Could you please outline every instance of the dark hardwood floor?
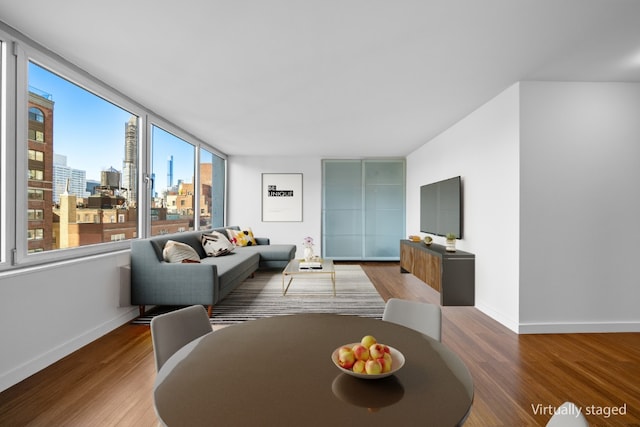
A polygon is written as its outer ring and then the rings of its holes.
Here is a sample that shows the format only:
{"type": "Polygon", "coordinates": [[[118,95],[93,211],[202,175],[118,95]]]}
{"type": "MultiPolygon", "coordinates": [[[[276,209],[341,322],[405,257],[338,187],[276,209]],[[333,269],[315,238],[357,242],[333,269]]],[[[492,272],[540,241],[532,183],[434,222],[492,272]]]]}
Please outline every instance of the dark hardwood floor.
{"type": "MultiPolygon", "coordinates": [[[[473,408],[465,426],[544,426],[550,417],[549,407],[556,407],[569,399],[588,412],[587,418],[591,426],[640,426],[640,333],[517,335],[472,307],[443,307],[442,341],[464,360],[474,379],[475,392],[473,408]]],[[[151,396],[155,372],[149,327],[128,324],[123,326],[0,394],[0,426],[157,426],[151,396]]],[[[395,297],[437,303],[440,295],[411,275],[400,273],[398,263],[362,263],[363,267],[384,299],[395,297]]]]}

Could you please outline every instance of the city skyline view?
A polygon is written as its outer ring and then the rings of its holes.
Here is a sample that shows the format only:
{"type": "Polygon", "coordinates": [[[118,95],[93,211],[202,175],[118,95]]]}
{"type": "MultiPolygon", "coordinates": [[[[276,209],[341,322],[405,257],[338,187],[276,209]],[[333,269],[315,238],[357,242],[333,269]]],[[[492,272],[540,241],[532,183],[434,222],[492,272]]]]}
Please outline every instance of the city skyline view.
{"type": "Polygon", "coordinates": [[[28,254],[132,239],[139,236],[139,215],[149,215],[152,235],[175,233],[192,229],[197,225],[203,227],[221,223],[223,211],[220,207],[224,188],[224,160],[205,147],[200,147],[199,166],[195,163],[197,141],[184,140],[149,121],[148,125],[150,146],[140,139],[141,117],[154,117],[142,109],[130,107],[138,116],[30,61],[28,69],[28,122],[27,147],[28,208],[26,213],[28,254]],[[195,167],[204,173],[201,186],[195,187],[195,167]],[[140,180],[148,176],[152,181],[140,180]]]}
{"type": "MultiPolygon", "coordinates": [[[[101,172],[112,168],[122,172],[124,156],[125,126],[133,114],[57,75],[29,61],[29,89],[38,95],[50,98],[54,103],[53,149],[55,154],[66,156],[68,167],[85,171],[87,181],[100,181],[101,172]]],[[[168,159],[173,155],[173,182],[174,186],[180,180],[193,183],[195,147],[161,128],[152,126],[152,170],[149,174],[155,174],[155,191],[160,195],[167,187],[167,169],[168,159]]]]}

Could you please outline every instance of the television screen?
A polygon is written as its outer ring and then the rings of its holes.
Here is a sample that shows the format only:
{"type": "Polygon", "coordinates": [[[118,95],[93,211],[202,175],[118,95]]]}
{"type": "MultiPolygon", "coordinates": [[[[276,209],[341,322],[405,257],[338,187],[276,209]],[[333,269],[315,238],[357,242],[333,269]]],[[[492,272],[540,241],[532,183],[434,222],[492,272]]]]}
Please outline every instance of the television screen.
{"type": "Polygon", "coordinates": [[[462,239],[462,209],[461,176],[421,186],[420,191],[420,228],[421,232],[442,236],[446,236],[449,232],[455,234],[458,239],[462,239]]]}

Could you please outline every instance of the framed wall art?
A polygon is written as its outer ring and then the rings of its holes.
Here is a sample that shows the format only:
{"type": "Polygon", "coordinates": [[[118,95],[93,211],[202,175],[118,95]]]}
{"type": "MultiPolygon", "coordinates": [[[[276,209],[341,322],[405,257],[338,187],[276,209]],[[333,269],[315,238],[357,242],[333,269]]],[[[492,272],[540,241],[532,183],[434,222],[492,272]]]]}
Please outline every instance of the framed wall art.
{"type": "Polygon", "coordinates": [[[262,222],[302,222],[302,198],[303,194],[302,177],[302,173],[262,173],[262,222]]]}

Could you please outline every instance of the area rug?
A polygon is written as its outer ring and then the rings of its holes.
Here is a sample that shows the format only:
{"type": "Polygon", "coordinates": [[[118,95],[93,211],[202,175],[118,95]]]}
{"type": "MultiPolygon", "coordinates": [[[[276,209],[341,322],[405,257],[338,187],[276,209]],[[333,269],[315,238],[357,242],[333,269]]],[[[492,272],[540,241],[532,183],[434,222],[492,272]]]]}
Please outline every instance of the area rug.
{"type": "MultiPolygon", "coordinates": [[[[210,320],[212,325],[227,325],[267,317],[303,313],[328,313],[376,318],[381,318],[385,304],[372,283],[359,265],[336,265],[336,297],[333,296],[332,285],[329,275],[311,275],[303,277],[296,275],[285,296],[282,295],[282,275],[280,271],[257,271],[254,277],[247,279],[220,303],[214,306],[210,320]]],[[[174,310],[179,307],[156,307],[144,315],[132,320],[133,324],[149,324],[153,317],[168,311],[174,310]]]]}

